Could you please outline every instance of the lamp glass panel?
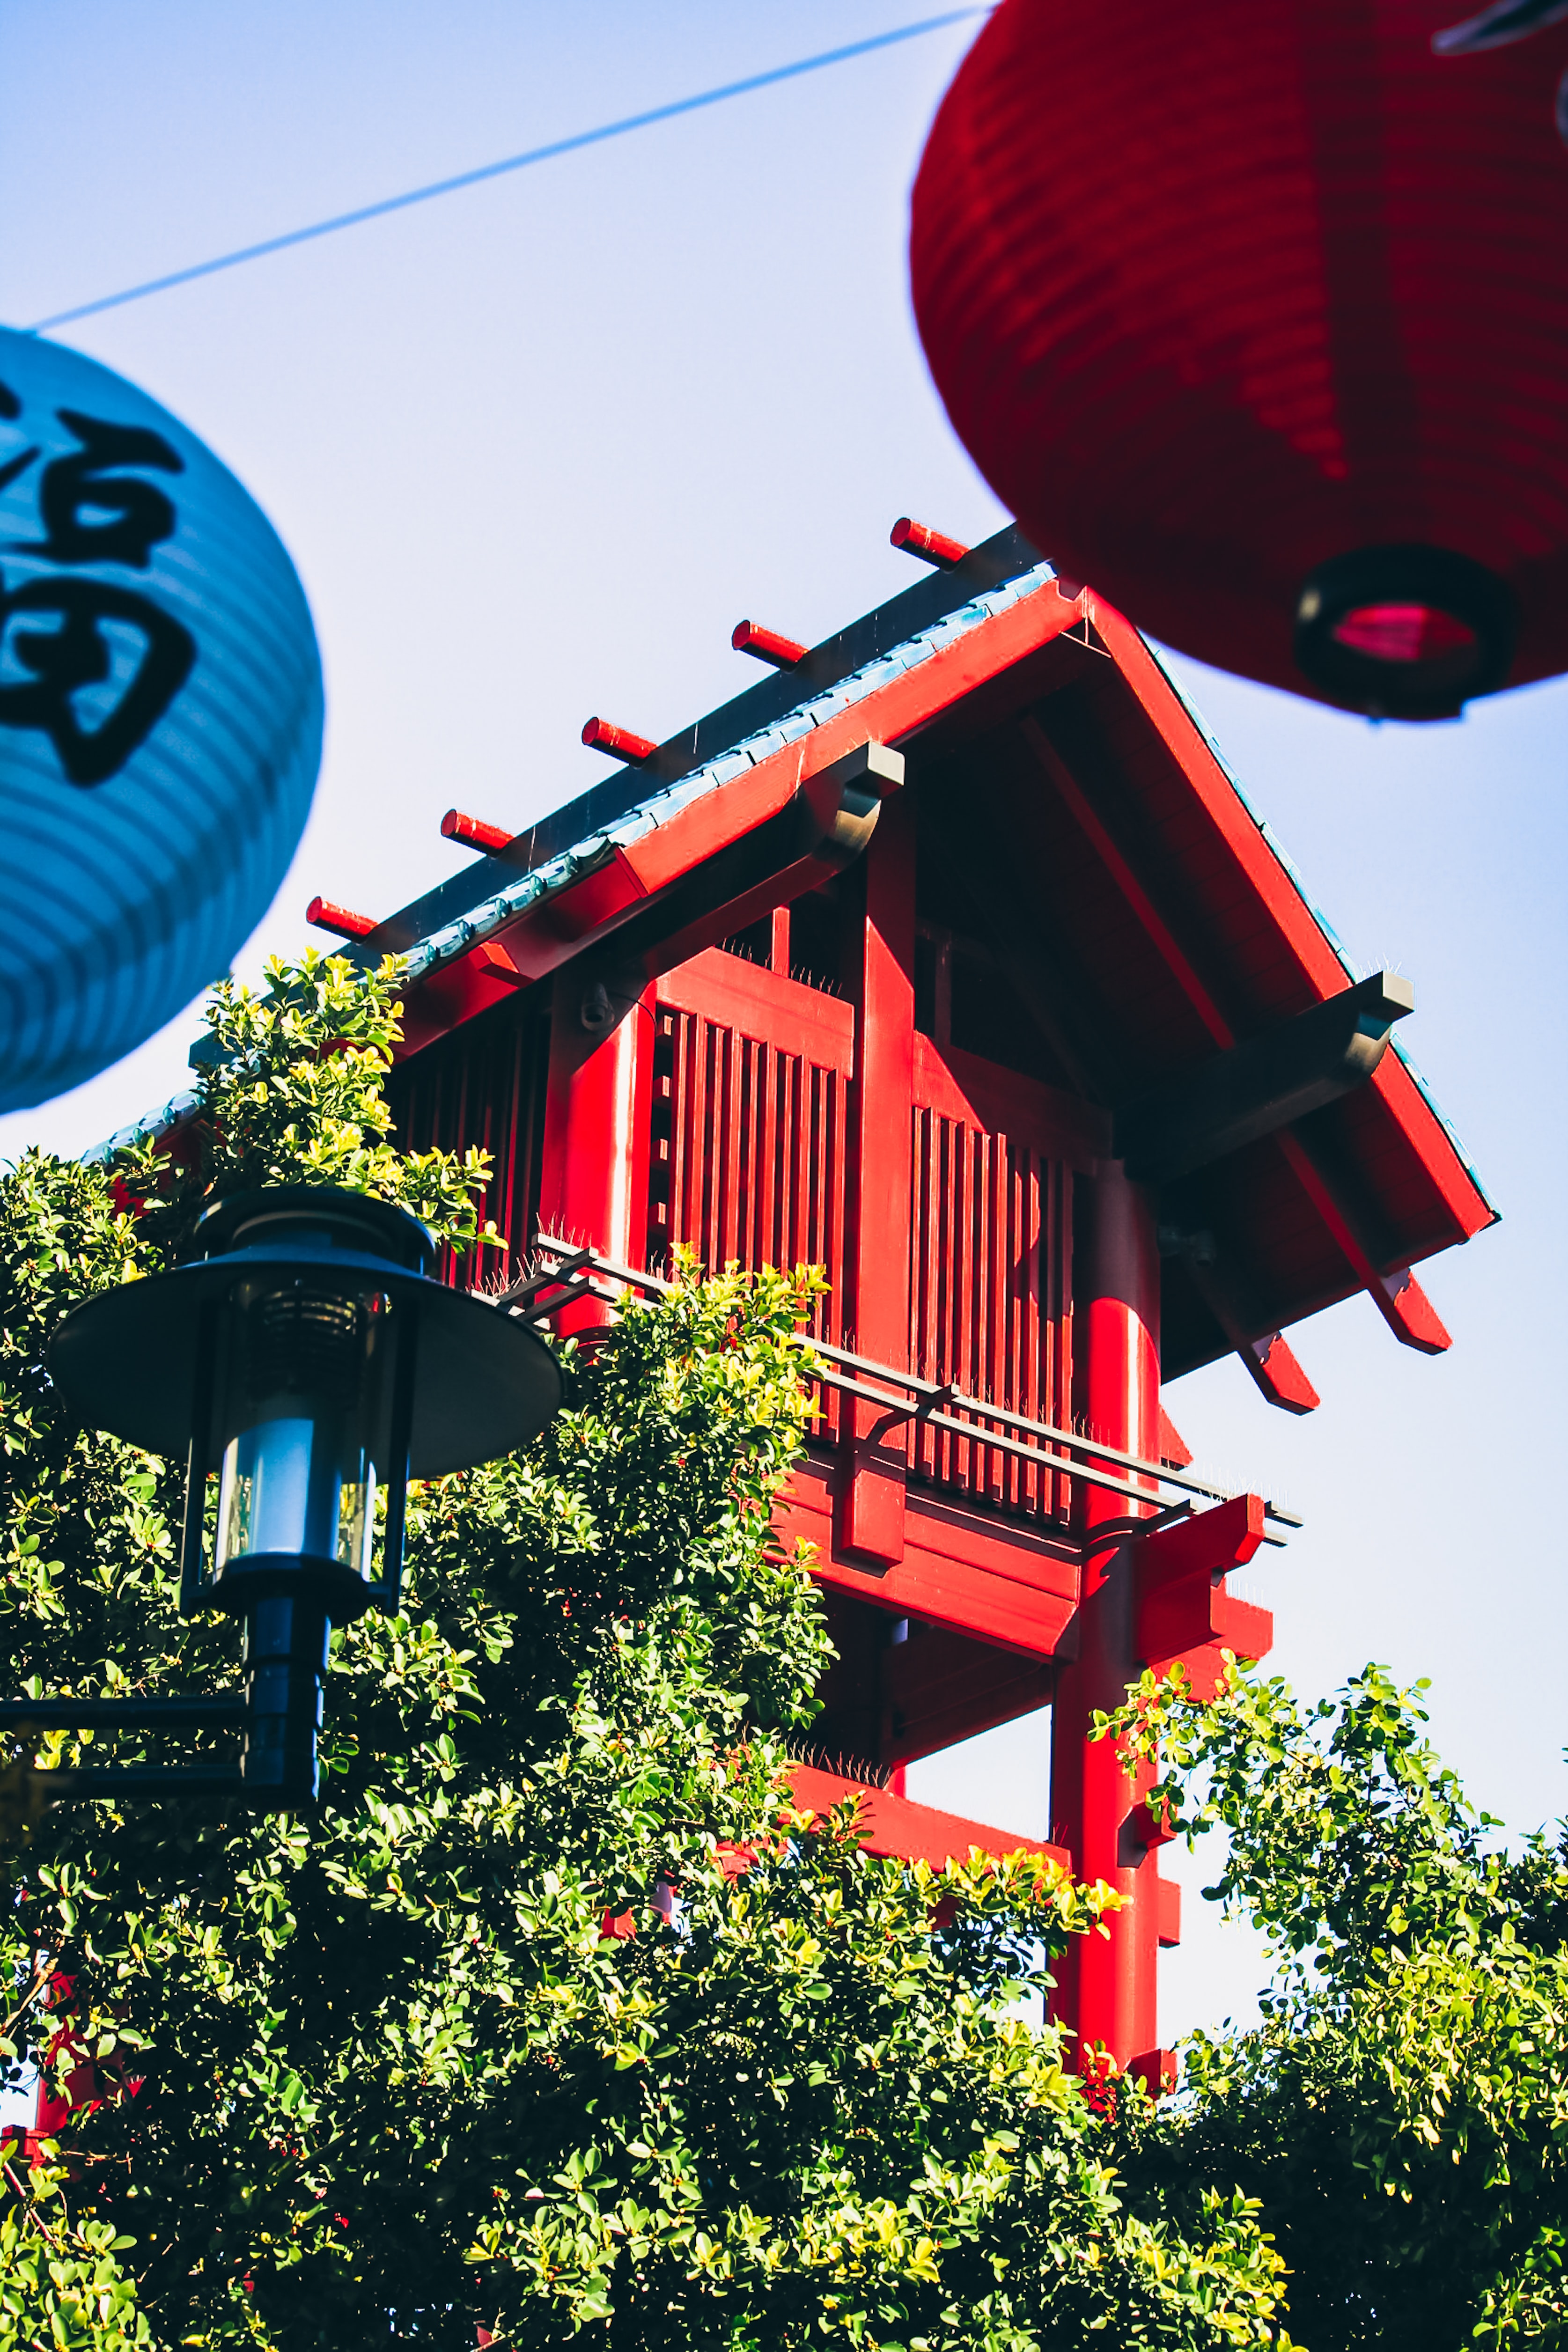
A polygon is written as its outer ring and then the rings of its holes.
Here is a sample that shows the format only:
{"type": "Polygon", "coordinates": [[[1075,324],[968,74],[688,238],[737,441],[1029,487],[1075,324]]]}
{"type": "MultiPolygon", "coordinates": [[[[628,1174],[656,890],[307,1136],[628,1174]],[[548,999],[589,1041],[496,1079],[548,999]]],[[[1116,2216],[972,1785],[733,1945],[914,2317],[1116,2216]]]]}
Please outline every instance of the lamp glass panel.
{"type": "Polygon", "coordinates": [[[220,1573],[259,1553],[303,1554],[336,1562],[370,1579],[377,1489],[385,1486],[395,1362],[403,1320],[384,1292],[344,1293],[305,1276],[282,1282],[274,1277],[238,1283],[226,1300],[218,1339],[220,1370],[218,1436],[222,1446],[216,1568],[220,1573]]]}

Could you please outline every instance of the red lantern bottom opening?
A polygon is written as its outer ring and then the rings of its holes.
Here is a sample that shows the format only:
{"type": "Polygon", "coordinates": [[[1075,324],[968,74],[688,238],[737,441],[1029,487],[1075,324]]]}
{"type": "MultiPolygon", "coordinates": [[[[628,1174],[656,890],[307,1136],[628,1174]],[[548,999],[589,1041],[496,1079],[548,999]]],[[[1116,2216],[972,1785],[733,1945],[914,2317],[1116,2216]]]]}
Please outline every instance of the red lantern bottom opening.
{"type": "Polygon", "coordinates": [[[1367,549],[1332,559],[1309,576],[1298,601],[1295,652],[1298,665],[1311,682],[1334,700],[1373,716],[1425,719],[1456,715],[1469,698],[1504,684],[1512,656],[1516,621],[1511,595],[1501,579],[1471,560],[1435,547],[1409,546],[1367,549]]]}
{"type": "Polygon", "coordinates": [[[1384,662],[1418,663],[1447,656],[1473,654],[1477,634],[1463,622],[1441,610],[1417,603],[1355,606],[1333,625],[1334,640],[1359,653],[1384,662]]]}

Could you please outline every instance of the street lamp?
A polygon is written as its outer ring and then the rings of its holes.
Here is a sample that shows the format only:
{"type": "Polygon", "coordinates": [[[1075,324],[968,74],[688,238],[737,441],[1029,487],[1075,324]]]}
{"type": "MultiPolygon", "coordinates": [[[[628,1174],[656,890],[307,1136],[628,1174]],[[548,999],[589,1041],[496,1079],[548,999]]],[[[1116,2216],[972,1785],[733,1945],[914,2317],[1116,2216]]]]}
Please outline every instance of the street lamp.
{"type": "Polygon", "coordinates": [[[0,1708],[0,1725],[29,1728],[237,1724],[245,1734],[238,1771],[80,1770],[36,1775],[61,1797],[234,1788],[262,1806],[294,1806],[317,1793],[317,1740],[331,1629],[376,1607],[395,1612],[400,1591],[407,1478],[438,1476],[513,1451],[559,1409],[562,1381],[553,1353],[534,1330],[501,1307],[433,1280],[434,1242],[425,1227],[397,1206],[332,1187],[288,1186],[245,1192],[213,1206],[197,1223],[192,1259],[174,1271],[96,1295],[66,1316],[49,1345],[48,1371],[77,1416],[151,1453],[189,1457],[179,1602],[184,1614],[209,1607],[240,1616],[244,1632],[244,1698],[11,1702],[0,1708]]]}

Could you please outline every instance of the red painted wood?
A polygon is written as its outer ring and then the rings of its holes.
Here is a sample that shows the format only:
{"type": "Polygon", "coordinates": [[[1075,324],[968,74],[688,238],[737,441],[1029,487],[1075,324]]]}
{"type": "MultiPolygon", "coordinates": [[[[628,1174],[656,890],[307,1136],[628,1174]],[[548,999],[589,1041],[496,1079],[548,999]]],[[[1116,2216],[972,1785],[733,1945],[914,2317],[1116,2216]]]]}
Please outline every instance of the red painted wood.
{"type": "Polygon", "coordinates": [[[312,926],[343,938],[359,939],[368,936],[376,927],[375,920],[349,909],[320,896],[310,898],[305,912],[305,919],[312,926]]]}
{"type": "Polygon", "coordinates": [[[1224,1050],[1236,1043],[1235,1034],[1178,943],[1070,770],[1036,719],[1026,716],[1019,729],[1120,894],[1217,1047],[1224,1050]]]}
{"type": "MultiPolygon", "coordinates": [[[[1052,1819],[1072,1848],[1075,1870],[1089,1881],[1103,1879],[1123,1895],[1127,1907],[1109,1916],[1108,1937],[1079,1939],[1061,1963],[1056,2013],[1088,2043],[1102,2042],[1120,2065],[1155,2042],[1156,1864],[1145,1847],[1128,1832],[1129,1814],[1153,1778],[1146,1766],[1130,1779],[1118,1744],[1089,1738],[1093,1712],[1119,1706],[1141,1670],[1136,1632],[1135,1547],[1125,1532],[1142,1507],[1087,1486],[1081,1494],[1084,1563],[1077,1659],[1061,1667],[1052,1714],[1052,1819]]],[[[1095,1179],[1091,1235],[1075,1301],[1076,1343],[1083,1354],[1083,1412],[1088,1434],[1145,1458],[1157,1458],[1159,1437],[1159,1272],[1153,1199],[1109,1161],[1095,1179]]]]}
{"type": "MultiPolygon", "coordinates": [[[[1217,1049],[1224,1051],[1237,1042],[1235,1030],[1152,901],[1071,772],[1034,718],[1025,718],[1020,730],[1115,886],[1217,1049]]],[[[1448,1335],[1408,1268],[1391,1285],[1369,1259],[1350,1222],[1299,1139],[1287,1128],[1273,1139],[1353,1271],[1398,1339],[1428,1353],[1442,1352],[1450,1343],[1448,1335]]],[[[1321,994],[1334,993],[1344,983],[1343,969],[1314,926],[1321,945],[1321,994]]],[[[1318,1402],[1309,1382],[1292,1382],[1293,1410],[1309,1410],[1307,1392],[1318,1402]]],[[[1249,1356],[1247,1370],[1258,1379],[1258,1360],[1249,1356]]]]}
{"type": "Polygon", "coordinates": [[[1263,1539],[1265,1528],[1263,1499],[1245,1493],[1172,1522],[1140,1539],[1136,1545],[1135,1582],[1140,1601],[1194,1577],[1221,1574],[1253,1559],[1263,1539]]]}
{"type": "MultiPolygon", "coordinates": [[[[705,1267],[720,1267],[733,1256],[748,1268],[821,1265],[828,1275],[829,1294],[815,1303],[809,1325],[816,1337],[841,1345],[843,1327],[847,1086],[854,1040],[850,1008],[717,950],[659,982],[655,997],[662,1055],[669,1063],[658,1124],[669,1129],[667,1152],[652,1163],[661,1194],[649,1224],[662,1252],[678,1244],[693,1249],[705,1267]],[[729,1075],[737,1060],[745,1072],[746,1100],[731,1118],[729,1075]],[[748,1113],[749,1133],[742,1151],[742,1109],[748,1113]],[[825,1007],[825,1018],[812,1018],[813,1005],[825,1007]]],[[[837,1404],[825,1394],[819,1434],[837,1428],[837,1404]]]]}
{"type": "Polygon", "coordinates": [[[809,649],[803,644],[749,620],[743,620],[736,625],[731,635],[731,646],[734,650],[747,653],[779,670],[793,670],[804,661],[809,649]]]}
{"type": "MultiPolygon", "coordinates": [[[[544,1114],[539,1215],[542,1226],[562,1240],[587,1244],[622,1264],[641,1267],[647,1261],[655,1009],[651,989],[627,1009],[605,1034],[584,1026],[586,988],[581,976],[568,971],[557,982],[552,1004],[544,1114]]],[[[609,1310],[585,1299],[564,1310],[556,1326],[564,1335],[604,1323],[609,1310]]]]}
{"type": "Polygon", "coordinates": [[[955,1507],[917,1492],[907,1496],[903,1554],[899,1562],[884,1568],[848,1551],[837,1538],[828,1467],[814,1460],[793,1474],[775,1516],[782,1539],[810,1541],[819,1555],[814,1571],[825,1587],[1043,1661],[1058,1658],[1070,1643],[1078,1599],[1079,1575],[1075,1547],[955,1507]]]}
{"type": "Polygon", "coordinates": [[[1156,2098],[1174,2093],[1179,2080],[1179,2062],[1173,2051],[1156,2048],[1141,2053],[1129,2062],[1125,2071],[1142,2082],[1152,2095],[1156,2098]]]}
{"type": "Polygon", "coordinates": [[[1104,1108],[953,1046],[940,1047],[921,1032],[913,1038],[914,1101],[945,1118],[989,1132],[1004,1132],[1047,1160],[1060,1160],[1085,1171],[1110,1154],[1110,1116],[1104,1108]]]}
{"type": "MultiPolygon", "coordinates": [[[[855,1065],[849,1097],[849,1192],[846,1271],[856,1350],[898,1369],[909,1363],[910,1320],[910,1108],[913,1088],[915,900],[915,826],[913,806],[900,795],[887,804],[861,866],[865,894],[863,919],[858,924],[850,992],[855,1015],[855,1065]]],[[[883,1430],[884,1414],[879,1407],[852,1400],[844,1414],[849,1454],[841,1487],[841,1538],[845,1549],[887,1563],[898,1560],[903,1550],[907,1424],[883,1430]]]]}
{"type": "Polygon", "coordinates": [[[1160,1418],[1160,1458],[1163,1464],[1178,1468],[1187,1467],[1194,1457],[1162,1404],[1160,1418]]]}
{"type": "Polygon", "coordinates": [[[843,754],[868,741],[895,744],[942,711],[961,706],[970,693],[1058,638],[1079,615],[1048,583],[939,651],[726,783],[676,813],[653,833],[627,846],[625,855],[650,891],[668,885],[775,814],[843,754]]]}
{"type": "Polygon", "coordinates": [[[1246,1342],[1237,1352],[1262,1394],[1272,1404],[1300,1416],[1318,1409],[1321,1399],[1283,1335],[1277,1332],[1264,1339],[1246,1342]]]}
{"type": "Polygon", "coordinates": [[[651,758],[659,747],[656,741],[596,716],[589,719],[583,727],[581,740],[586,747],[601,750],[627,764],[638,764],[651,758]]]}
{"type": "Polygon", "coordinates": [[[932,1754],[996,1727],[1038,1712],[1050,1702],[1056,1672],[1052,1663],[1028,1659],[916,1618],[905,1618],[906,1638],[879,1652],[880,1713],[876,1749],[884,1766],[932,1754]]]}
{"type": "Polygon", "coordinates": [[[1277,1139],[1297,1179],[1344,1255],[1397,1339],[1422,1352],[1435,1354],[1446,1351],[1451,1344],[1450,1338],[1413,1273],[1406,1267],[1387,1277],[1372,1261],[1351,1220],[1298,1138],[1287,1129],[1277,1139]]]}
{"type": "Polygon", "coordinates": [[[479,820],[452,807],[442,816],[439,829],[442,837],[489,853],[500,852],[509,847],[514,836],[512,830],[479,820]]]}
{"type": "Polygon", "coordinates": [[[512,996],[507,1012],[487,1022],[467,1024],[426,1052],[397,1066],[388,1086],[401,1143],[407,1150],[482,1150],[490,1159],[490,1177],[478,1204],[481,1223],[490,1219],[506,1238],[505,1254],[478,1253],[458,1263],[447,1252],[442,1260],[442,1278],[472,1283],[517,1276],[531,1245],[537,1219],[533,1183],[543,1099],[548,1025],[542,1006],[512,996]]]}
{"type": "Polygon", "coordinates": [[[952,569],[970,552],[968,546],[909,517],[900,517],[894,524],[889,534],[889,544],[896,550],[908,552],[938,569],[952,569]]]}
{"type": "Polygon", "coordinates": [[[914,1802],[889,1790],[868,1787],[814,1767],[800,1766],[790,1774],[794,1793],[799,1808],[822,1815],[850,1799],[858,1799],[861,1841],[870,1854],[923,1861],[939,1871],[950,1861],[967,1863],[973,1849],[995,1859],[1020,1853],[1037,1856],[1055,1868],[1065,1870],[1069,1865],[1062,1848],[914,1802]]]}
{"type": "Polygon", "coordinates": [[[1217,1685],[1225,1648],[1257,1660],[1272,1646],[1272,1615],[1227,1593],[1223,1580],[1227,1571],[1252,1559],[1264,1538],[1264,1506],[1260,1496],[1243,1495],[1160,1529],[1134,1546],[1135,1643],[1142,1659],[1158,1673],[1169,1673],[1178,1663],[1205,1696],[1217,1685]]]}

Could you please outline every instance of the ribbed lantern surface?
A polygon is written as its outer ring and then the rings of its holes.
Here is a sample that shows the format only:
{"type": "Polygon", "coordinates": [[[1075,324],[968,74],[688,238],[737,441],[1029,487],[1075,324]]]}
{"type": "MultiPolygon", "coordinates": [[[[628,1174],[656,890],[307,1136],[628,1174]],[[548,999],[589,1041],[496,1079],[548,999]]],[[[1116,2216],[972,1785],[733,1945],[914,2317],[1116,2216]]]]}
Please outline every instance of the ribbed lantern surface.
{"type": "Polygon", "coordinates": [[[913,191],[911,259],[915,311],[935,379],[962,440],[1043,551],[1174,647],[1276,685],[1402,716],[1442,716],[1476,692],[1568,669],[1568,150],[1557,126],[1568,29],[1549,0],[1520,0],[1459,31],[1448,0],[1106,0],[1091,7],[1005,0],[978,37],[938,113],[913,191]]]}
{"type": "Polygon", "coordinates": [[[0,329],[0,1110],[28,1106],[84,1080],[140,1043],[221,974],[267,908],[297,845],[310,803],[322,747],[322,679],[310,614],[291,562],[261,509],[208,447],[143,392],[85,356],[28,334],[0,329]]]}

